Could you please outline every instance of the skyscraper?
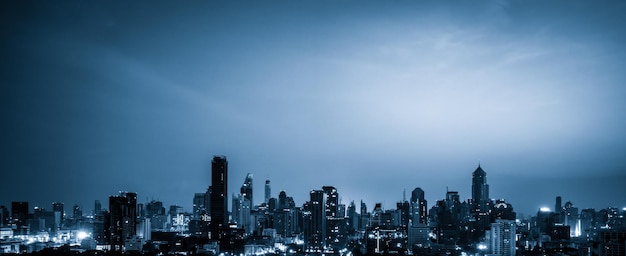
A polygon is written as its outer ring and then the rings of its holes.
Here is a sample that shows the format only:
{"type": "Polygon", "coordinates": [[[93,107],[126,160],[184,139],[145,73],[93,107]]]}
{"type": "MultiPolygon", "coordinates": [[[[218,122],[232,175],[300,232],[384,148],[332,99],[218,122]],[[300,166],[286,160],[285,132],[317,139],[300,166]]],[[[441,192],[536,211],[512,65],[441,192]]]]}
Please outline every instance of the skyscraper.
{"type": "Polygon", "coordinates": [[[205,204],[207,200],[206,199],[206,193],[195,193],[193,199],[193,218],[198,221],[201,217],[206,211],[205,204]]]}
{"type": "Polygon", "coordinates": [[[482,233],[484,230],[489,228],[491,221],[491,206],[492,204],[489,197],[489,187],[486,181],[486,173],[479,164],[476,170],[472,174],[472,214],[478,225],[477,228],[476,233],[482,233]]]}
{"type": "Polygon", "coordinates": [[[410,212],[412,222],[412,226],[416,227],[419,224],[427,224],[428,220],[427,205],[427,201],[425,198],[425,192],[421,188],[417,187],[412,192],[410,200],[411,206],[411,214],[410,212]]]}
{"type": "Polygon", "coordinates": [[[137,222],[137,194],[130,192],[120,192],[120,195],[110,196],[109,199],[110,223],[109,234],[111,249],[115,251],[122,250],[126,239],[136,234],[137,222]]]}
{"type": "Polygon", "coordinates": [[[563,208],[562,205],[562,200],[561,196],[557,196],[555,202],[555,210],[554,208],[555,213],[556,213],[560,214],[563,208]]]}
{"type": "Polygon", "coordinates": [[[18,231],[17,234],[23,235],[27,235],[27,234],[26,230],[23,230],[23,226],[27,225],[28,214],[29,210],[29,203],[27,202],[12,202],[11,205],[11,215],[12,221],[16,226],[18,231]]]}
{"type": "Polygon", "coordinates": [[[264,201],[266,204],[268,203],[270,198],[271,198],[271,192],[270,181],[268,178],[265,182],[265,196],[264,201]]]}
{"type": "MultiPolygon", "coordinates": [[[[325,215],[328,217],[337,217],[338,213],[339,197],[337,190],[334,186],[323,186],[322,188],[324,192],[326,195],[326,204],[325,215]]],[[[345,216],[340,216],[343,217],[345,216]]]]}
{"type": "MultiPolygon", "coordinates": [[[[94,215],[99,214],[102,210],[102,206],[100,200],[95,200],[94,203],[94,209],[93,213],[94,215]]],[[[54,204],[53,205],[54,207],[54,204]]]]}
{"type": "Polygon", "coordinates": [[[317,251],[322,250],[326,244],[326,211],[325,192],[322,190],[312,190],[310,193],[310,201],[308,207],[308,224],[305,230],[305,241],[307,246],[310,250],[317,251]]]}
{"type": "Polygon", "coordinates": [[[62,224],[64,220],[64,205],[63,203],[55,202],[51,205],[53,206],[54,222],[54,231],[61,229],[62,224]]]}
{"type": "Polygon", "coordinates": [[[253,205],[253,178],[252,174],[248,173],[241,187],[240,191],[241,195],[241,199],[239,200],[238,211],[239,216],[237,217],[238,221],[239,227],[243,228],[247,232],[252,232],[251,212],[253,205]]]}
{"type": "Polygon", "coordinates": [[[251,173],[248,173],[241,187],[240,192],[244,199],[245,201],[245,199],[249,200],[251,206],[252,204],[253,206],[253,177],[251,173]]]}
{"type": "Polygon", "coordinates": [[[227,195],[228,191],[227,187],[228,183],[228,162],[225,156],[214,156],[212,163],[212,174],[210,203],[211,223],[210,222],[211,239],[219,239],[220,229],[224,228],[228,226],[228,200],[227,195]]]}
{"type": "Polygon", "coordinates": [[[475,204],[485,201],[489,201],[489,186],[486,181],[486,172],[482,169],[480,165],[478,165],[478,168],[473,172],[472,177],[473,175],[472,182],[472,199],[475,204]]]}
{"type": "Polygon", "coordinates": [[[505,220],[499,219],[495,221],[497,222],[491,224],[490,240],[491,250],[491,254],[493,255],[512,256],[516,255],[516,245],[515,241],[516,225],[514,220],[505,220]]]}

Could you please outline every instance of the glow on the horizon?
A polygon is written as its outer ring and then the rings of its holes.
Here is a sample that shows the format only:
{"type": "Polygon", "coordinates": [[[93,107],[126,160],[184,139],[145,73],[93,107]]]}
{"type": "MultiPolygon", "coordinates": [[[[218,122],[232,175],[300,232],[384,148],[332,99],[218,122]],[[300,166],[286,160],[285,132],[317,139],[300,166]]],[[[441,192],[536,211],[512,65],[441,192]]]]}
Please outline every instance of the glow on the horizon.
{"type": "Polygon", "coordinates": [[[546,207],[541,207],[539,210],[542,212],[551,212],[550,208],[546,207]]]}

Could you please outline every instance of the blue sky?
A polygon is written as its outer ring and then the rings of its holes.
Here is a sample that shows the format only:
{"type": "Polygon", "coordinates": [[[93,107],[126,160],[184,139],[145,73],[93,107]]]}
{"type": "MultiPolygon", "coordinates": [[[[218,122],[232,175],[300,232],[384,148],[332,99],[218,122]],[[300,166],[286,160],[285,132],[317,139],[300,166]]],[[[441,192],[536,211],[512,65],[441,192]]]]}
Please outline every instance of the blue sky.
{"type": "Polygon", "coordinates": [[[248,172],[255,174],[255,198],[261,198],[265,178],[272,180],[274,197],[283,189],[300,204],[307,200],[309,191],[325,185],[336,185],[345,204],[363,199],[369,206],[378,201],[392,209],[404,190],[423,187],[430,206],[445,196],[446,187],[460,192],[462,200],[470,197],[471,173],[480,161],[487,174],[493,198],[505,198],[523,213],[531,213],[543,205],[551,206],[557,194],[581,208],[625,207],[626,158],[625,111],[626,51],[625,4],[619,1],[593,2],[580,1],[376,2],[363,1],[235,2],[63,2],[11,1],[2,3],[1,81],[0,102],[3,119],[0,167],[4,176],[0,204],[8,205],[11,201],[24,200],[46,207],[53,201],[80,204],[89,211],[95,198],[107,202],[107,196],[121,190],[137,191],[140,199],[156,199],[190,208],[194,192],[203,192],[210,183],[209,163],[212,155],[226,155],[230,162],[230,192],[236,192],[248,172]]]}

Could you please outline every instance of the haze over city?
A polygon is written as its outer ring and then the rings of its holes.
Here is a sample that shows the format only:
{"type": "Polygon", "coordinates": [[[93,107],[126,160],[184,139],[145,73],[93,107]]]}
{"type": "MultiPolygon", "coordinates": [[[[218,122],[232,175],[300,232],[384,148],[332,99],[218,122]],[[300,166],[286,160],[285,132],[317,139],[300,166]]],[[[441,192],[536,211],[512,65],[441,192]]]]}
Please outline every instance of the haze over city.
{"type": "Polygon", "coordinates": [[[91,212],[94,201],[122,191],[136,191],[140,202],[156,199],[190,209],[194,192],[204,192],[211,182],[210,162],[214,154],[228,156],[230,193],[236,192],[248,172],[254,174],[254,198],[262,198],[264,180],[271,179],[273,196],[283,189],[300,205],[309,198],[309,191],[329,184],[338,188],[344,204],[361,200],[391,208],[415,187],[422,187],[430,203],[445,197],[446,189],[458,192],[463,200],[471,197],[471,175],[479,163],[486,172],[492,198],[506,198],[519,214],[535,214],[540,207],[553,206],[557,195],[581,208],[626,207],[626,117],[626,71],[626,9],[623,1],[589,2],[579,1],[383,2],[278,1],[268,2],[164,2],[4,1],[0,3],[0,63],[1,169],[0,204],[6,205],[13,201],[29,201],[32,206],[48,207],[53,202],[76,203],[91,212]]]}

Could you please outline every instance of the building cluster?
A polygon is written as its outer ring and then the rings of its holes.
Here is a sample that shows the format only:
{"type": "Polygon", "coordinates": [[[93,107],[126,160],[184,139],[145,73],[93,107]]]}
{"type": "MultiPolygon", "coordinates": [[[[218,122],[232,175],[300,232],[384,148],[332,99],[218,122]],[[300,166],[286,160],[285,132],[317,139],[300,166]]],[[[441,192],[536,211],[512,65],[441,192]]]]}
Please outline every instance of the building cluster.
{"type": "Polygon", "coordinates": [[[131,252],[155,255],[172,253],[216,255],[221,253],[250,255],[275,254],[298,254],[377,255],[388,254],[411,255],[538,255],[552,254],[573,255],[626,255],[626,209],[609,208],[598,211],[591,209],[580,210],[569,201],[563,204],[560,196],[556,198],[554,211],[543,207],[531,218],[520,220],[509,202],[503,199],[491,199],[486,173],[480,166],[472,173],[471,198],[463,201],[457,191],[447,191],[444,198],[435,202],[429,209],[424,190],[418,187],[412,190],[408,202],[406,195],[391,209],[384,209],[381,203],[376,203],[370,212],[365,202],[342,204],[339,189],[333,186],[325,186],[310,191],[310,199],[299,206],[285,191],[280,191],[277,197],[272,197],[270,180],[265,180],[264,198],[256,203],[253,196],[253,174],[247,174],[240,188],[234,194],[228,191],[228,162],[225,156],[215,156],[212,161],[210,186],[203,192],[193,194],[193,207],[189,213],[180,206],[172,205],[167,211],[162,202],[153,200],[144,204],[137,202],[137,193],[123,192],[109,197],[109,208],[104,210],[97,199],[92,214],[84,214],[80,206],[73,206],[71,215],[66,213],[62,203],[53,203],[51,212],[37,206],[32,213],[27,202],[13,202],[10,209],[0,206],[0,253],[27,253],[61,248],[78,251],[131,252]]]}

